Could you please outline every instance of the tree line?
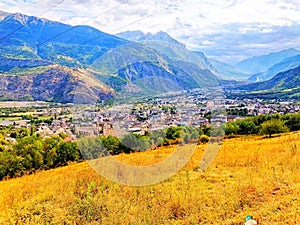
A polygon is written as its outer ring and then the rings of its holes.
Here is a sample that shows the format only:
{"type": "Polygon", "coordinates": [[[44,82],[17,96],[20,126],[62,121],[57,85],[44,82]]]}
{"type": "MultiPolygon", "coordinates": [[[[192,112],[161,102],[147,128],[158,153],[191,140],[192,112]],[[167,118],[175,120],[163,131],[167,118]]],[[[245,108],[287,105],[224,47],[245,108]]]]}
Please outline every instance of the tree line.
{"type": "MultiPolygon", "coordinates": [[[[122,153],[138,152],[152,149],[158,146],[165,146],[175,144],[182,142],[186,143],[198,140],[199,130],[192,127],[170,127],[166,129],[143,135],[130,133],[121,138],[110,136],[98,136],[94,138],[88,137],[81,137],[74,141],[64,141],[64,135],[44,138],[37,134],[31,129],[16,129],[12,127],[10,129],[4,128],[0,129],[0,181],[4,178],[10,178],[32,173],[38,170],[45,170],[67,165],[68,162],[77,162],[85,159],[93,159],[108,155],[116,155],[122,153]],[[11,140],[15,140],[12,144],[11,140]],[[11,138],[8,140],[7,137],[11,138]]],[[[202,139],[204,143],[209,140],[207,136],[202,139]]]]}
{"type": "Polygon", "coordinates": [[[282,114],[262,115],[252,117],[248,117],[244,119],[240,119],[234,122],[230,122],[226,124],[224,130],[226,135],[244,135],[253,134],[268,135],[270,138],[274,134],[286,132],[291,131],[295,131],[300,130],[300,112],[294,114],[288,114],[280,115],[282,114]]]}

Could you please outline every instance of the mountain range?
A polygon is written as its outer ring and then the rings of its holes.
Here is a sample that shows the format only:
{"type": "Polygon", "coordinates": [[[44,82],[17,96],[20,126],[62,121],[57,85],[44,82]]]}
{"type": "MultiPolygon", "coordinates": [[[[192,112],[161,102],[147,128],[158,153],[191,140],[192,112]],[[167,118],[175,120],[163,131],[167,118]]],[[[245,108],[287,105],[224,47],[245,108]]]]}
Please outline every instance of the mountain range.
{"type": "Polygon", "coordinates": [[[249,77],[248,80],[251,81],[257,82],[258,81],[265,81],[270,79],[276,75],[277,74],[281,72],[287,71],[287,70],[295,68],[298,66],[300,66],[300,54],[289,58],[285,58],[285,59],[269,68],[267,71],[261,73],[255,74],[249,77]]]}
{"type": "Polygon", "coordinates": [[[21,59],[39,59],[48,60],[58,64],[69,66],[76,66],[80,65],[85,66],[89,65],[97,58],[109,50],[128,43],[126,40],[110,35],[88,26],[72,26],[31,16],[20,14],[12,14],[4,18],[0,23],[0,45],[1,43],[0,53],[2,57],[21,59]]]}
{"type": "MultiPolygon", "coordinates": [[[[105,33],[88,26],[73,26],[17,13],[8,15],[0,21],[0,67],[1,77],[6,83],[21,80],[25,77],[28,82],[33,84],[33,88],[39,88],[34,86],[36,76],[47,76],[47,72],[56,66],[56,71],[61,71],[60,76],[73,76],[74,69],[79,68],[86,74],[91,74],[98,81],[93,83],[99,88],[106,89],[102,93],[96,88],[90,88],[94,95],[98,94],[101,99],[114,95],[118,92],[127,93],[135,93],[139,95],[159,94],[171,91],[179,91],[218,85],[218,79],[212,71],[201,58],[188,51],[185,46],[163,32],[155,34],[146,34],[143,40],[147,40],[149,44],[129,40],[105,33]],[[160,46],[164,45],[169,49],[173,49],[173,54],[168,54],[160,46]],[[14,75],[14,80],[6,78],[14,75]]],[[[30,96],[31,91],[28,85],[26,91],[26,99],[39,100],[60,101],[65,102],[70,99],[66,91],[59,94],[49,91],[53,96],[35,94],[30,96]]],[[[9,88],[2,92],[2,100],[16,98],[9,88]]],[[[71,82],[67,85],[76,85],[71,82]]]]}
{"type": "MultiPolygon", "coordinates": [[[[203,52],[189,50],[186,46],[164,32],[154,34],[137,31],[128,31],[113,35],[108,34],[89,26],[73,26],[36,17],[19,14],[0,13],[0,100],[36,100],[62,102],[93,103],[118,96],[152,96],[168,92],[215,87],[221,85],[222,79],[229,80],[245,80],[254,81],[270,79],[280,73],[299,66],[300,51],[292,49],[244,60],[233,66],[226,64],[215,59],[208,59],[203,52]]],[[[248,87],[262,86],[262,83],[255,83],[248,87]]],[[[268,84],[265,88],[271,88],[268,84]]]]}
{"type": "Polygon", "coordinates": [[[239,62],[235,65],[236,68],[246,73],[251,74],[261,73],[267,71],[269,68],[287,58],[289,58],[300,54],[300,51],[294,48],[289,49],[277,52],[273,52],[269,54],[265,55],[257,56],[246,59],[239,62]]]}
{"type": "Polygon", "coordinates": [[[66,102],[72,100],[69,95],[76,96],[73,92],[82,84],[87,86],[85,95],[81,95],[80,99],[87,103],[95,100],[97,96],[105,99],[115,95],[114,90],[97,79],[92,82],[88,82],[87,76],[82,74],[92,74],[87,71],[79,72],[73,69],[79,68],[83,69],[88,67],[95,59],[111,49],[129,43],[127,41],[86,26],[79,26],[73,27],[68,25],[17,13],[18,14],[9,14],[0,21],[0,71],[1,75],[0,80],[2,84],[1,95],[1,100],[21,99],[66,102]],[[47,80],[43,83],[36,82],[38,80],[47,80]],[[91,96],[89,101],[87,96],[91,96]],[[60,79],[57,74],[62,77],[60,79]],[[64,92],[63,87],[66,89],[64,92]]]}
{"type": "Polygon", "coordinates": [[[245,80],[250,76],[247,74],[243,74],[243,72],[233,69],[229,70],[224,67],[232,67],[224,63],[222,67],[219,64],[215,65],[212,60],[207,58],[203,52],[197,51],[192,51],[187,49],[185,45],[179,42],[166,33],[161,31],[155,34],[148,33],[146,34],[140,31],[129,31],[125,32],[119,33],[117,35],[122,38],[133,41],[136,41],[148,47],[156,50],[162,54],[167,56],[171,59],[179,61],[184,61],[189,62],[195,64],[200,68],[210,70],[214,75],[220,79],[224,79],[226,80],[230,79],[245,80]]]}
{"type": "Polygon", "coordinates": [[[278,97],[279,96],[287,95],[290,99],[295,97],[299,98],[300,96],[299,92],[300,88],[300,66],[297,67],[280,73],[279,73],[275,76],[269,80],[261,82],[259,82],[247,85],[240,87],[240,89],[242,89],[252,93],[257,93],[268,94],[273,95],[273,93],[277,93],[278,97]]]}
{"type": "Polygon", "coordinates": [[[238,69],[233,66],[223,62],[219,61],[215,59],[210,58],[209,60],[210,62],[217,71],[221,71],[219,73],[219,77],[222,79],[231,80],[235,80],[239,81],[242,80],[246,80],[248,79],[250,75],[238,69]]]}

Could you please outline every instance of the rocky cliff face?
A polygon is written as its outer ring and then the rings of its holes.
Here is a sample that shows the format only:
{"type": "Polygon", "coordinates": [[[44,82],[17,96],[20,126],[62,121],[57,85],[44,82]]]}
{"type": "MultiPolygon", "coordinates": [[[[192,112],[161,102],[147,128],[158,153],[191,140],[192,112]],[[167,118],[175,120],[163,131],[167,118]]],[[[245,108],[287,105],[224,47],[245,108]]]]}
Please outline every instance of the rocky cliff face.
{"type": "Polygon", "coordinates": [[[0,75],[0,98],[3,100],[15,100],[13,99],[23,100],[52,101],[66,103],[76,103],[78,104],[95,103],[100,99],[104,100],[113,97],[115,94],[113,89],[105,85],[91,75],[86,71],[82,69],[74,69],[56,66],[53,66],[43,72],[35,74],[17,75],[0,75]]]}

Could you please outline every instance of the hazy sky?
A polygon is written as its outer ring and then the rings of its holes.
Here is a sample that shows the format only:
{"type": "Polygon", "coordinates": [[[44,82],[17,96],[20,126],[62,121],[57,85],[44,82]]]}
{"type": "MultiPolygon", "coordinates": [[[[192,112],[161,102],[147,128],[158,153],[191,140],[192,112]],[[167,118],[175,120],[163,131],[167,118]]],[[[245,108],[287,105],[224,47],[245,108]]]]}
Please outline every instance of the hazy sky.
{"type": "Polygon", "coordinates": [[[0,10],[10,12],[20,12],[25,14],[37,16],[74,25],[83,24],[93,26],[101,30],[112,34],[128,30],[141,30],[145,32],[153,32],[164,31],[183,43],[190,49],[203,51],[208,56],[228,62],[232,62],[237,60],[256,55],[260,55],[293,47],[300,48],[300,0],[164,0],[50,0],[46,1],[36,0],[0,0],[0,10]]]}

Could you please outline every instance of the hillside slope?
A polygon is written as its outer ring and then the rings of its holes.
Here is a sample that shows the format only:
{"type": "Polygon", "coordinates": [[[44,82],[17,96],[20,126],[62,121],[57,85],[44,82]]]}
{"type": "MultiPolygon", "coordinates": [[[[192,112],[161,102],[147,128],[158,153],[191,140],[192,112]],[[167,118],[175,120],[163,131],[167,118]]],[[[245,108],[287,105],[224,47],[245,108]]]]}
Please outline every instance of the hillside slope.
{"type": "MultiPolygon", "coordinates": [[[[113,183],[101,177],[85,163],[76,164],[15,179],[0,182],[0,224],[90,224],[214,224],[243,224],[245,216],[249,214],[261,224],[286,225],[297,224],[299,217],[297,213],[300,209],[300,183],[298,162],[300,158],[298,149],[300,145],[299,132],[285,134],[278,137],[265,139],[261,137],[251,138],[247,137],[225,140],[216,160],[205,173],[195,171],[202,156],[205,146],[199,146],[193,157],[184,169],[174,176],[159,184],[142,187],[130,187],[113,183]]],[[[166,158],[175,149],[169,148],[160,148],[154,151],[118,156],[123,162],[138,166],[145,165],[150,165],[166,158]]]]}
{"type": "Polygon", "coordinates": [[[223,62],[213,59],[209,59],[210,63],[215,67],[218,72],[218,76],[223,79],[230,80],[235,80],[239,81],[242,80],[246,80],[250,75],[243,72],[233,66],[227,64],[223,62]]]}
{"type": "Polygon", "coordinates": [[[49,66],[47,67],[37,67],[34,71],[16,75],[4,74],[0,74],[0,95],[2,100],[14,100],[18,99],[21,100],[50,101],[66,103],[76,103],[80,104],[85,103],[94,103],[98,101],[98,99],[107,99],[113,97],[115,94],[114,90],[96,79],[84,69],[75,69],[58,66],[49,66]]]}
{"type": "Polygon", "coordinates": [[[300,54],[289,58],[287,58],[282,61],[281,62],[276,64],[270,68],[265,72],[253,75],[250,78],[249,76],[249,81],[264,81],[268,80],[272,78],[277,74],[297,67],[300,66],[300,54]]]}
{"type": "Polygon", "coordinates": [[[92,66],[103,82],[125,92],[124,94],[137,93],[144,95],[152,95],[175,91],[189,90],[195,88],[205,88],[219,85],[219,82],[217,78],[211,71],[186,60],[173,59],[155,49],[139,43],[130,43],[132,44],[122,46],[112,50],[105,54],[94,62],[92,66]],[[130,86],[130,89],[125,88],[130,86]]]}
{"type": "Polygon", "coordinates": [[[241,87],[241,89],[250,91],[254,91],[265,90],[265,91],[272,90],[278,90],[291,89],[296,88],[300,86],[300,66],[293,69],[279,73],[276,75],[271,79],[263,82],[259,82],[248,85],[241,87]]]}

